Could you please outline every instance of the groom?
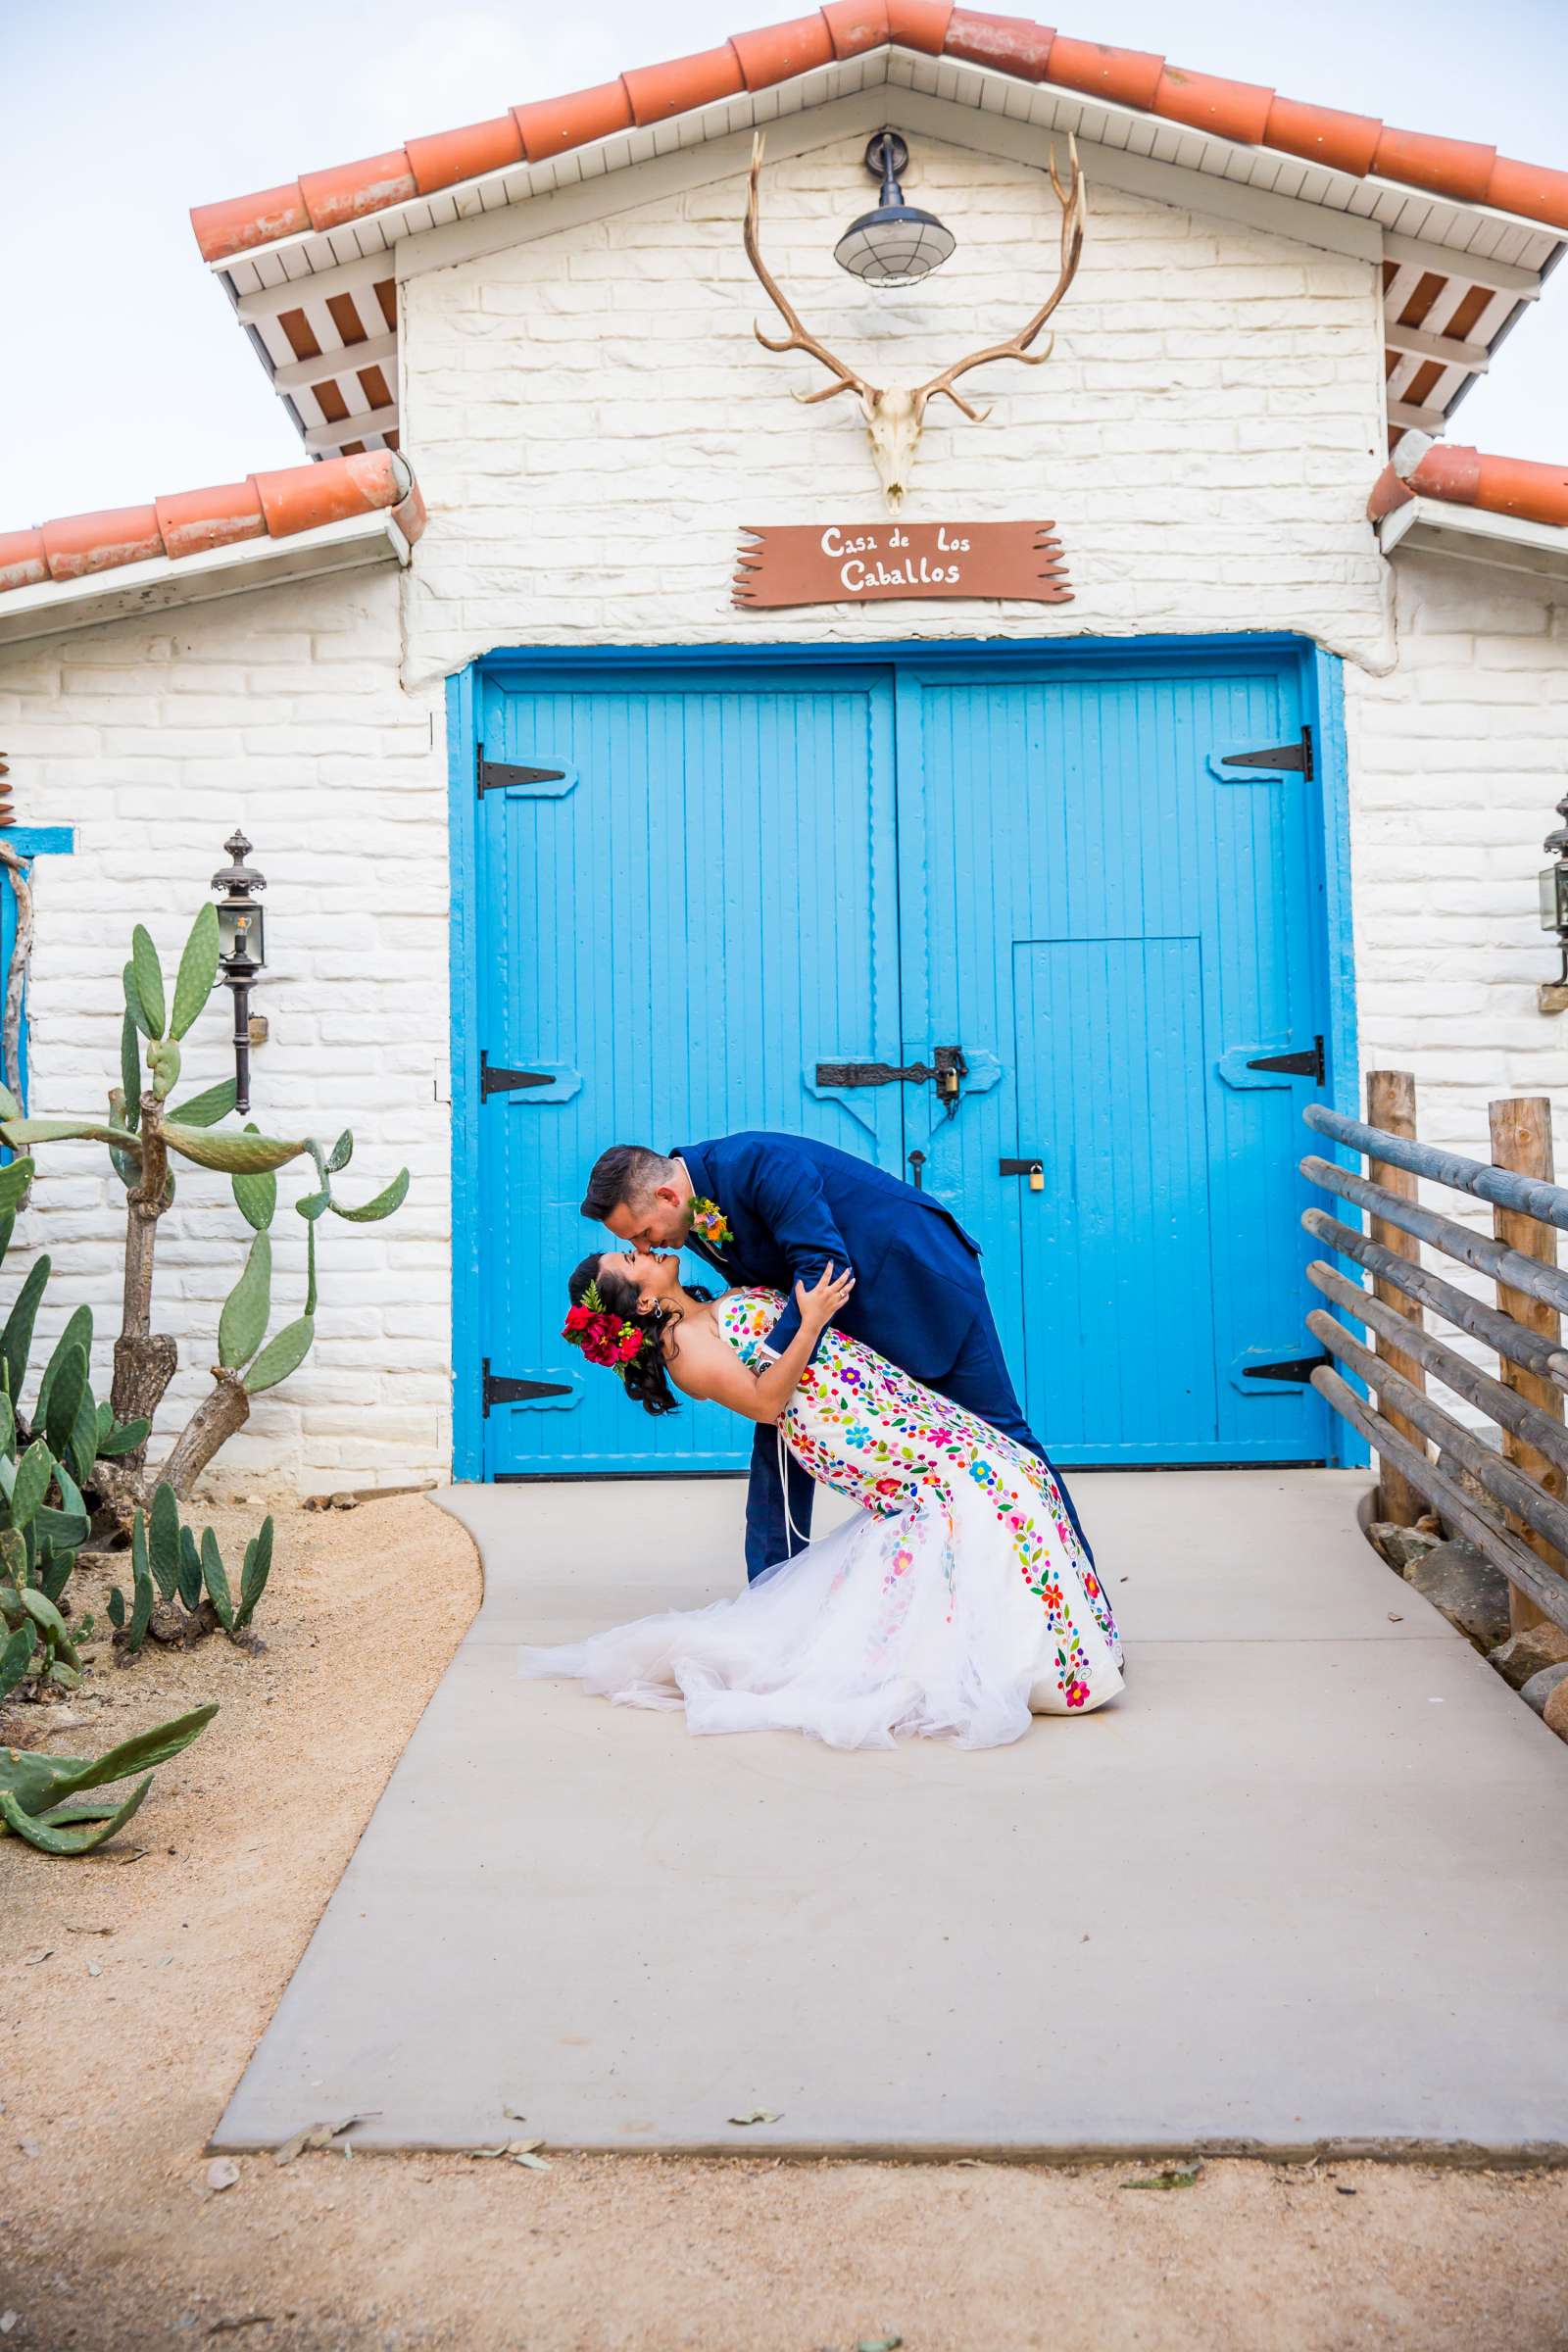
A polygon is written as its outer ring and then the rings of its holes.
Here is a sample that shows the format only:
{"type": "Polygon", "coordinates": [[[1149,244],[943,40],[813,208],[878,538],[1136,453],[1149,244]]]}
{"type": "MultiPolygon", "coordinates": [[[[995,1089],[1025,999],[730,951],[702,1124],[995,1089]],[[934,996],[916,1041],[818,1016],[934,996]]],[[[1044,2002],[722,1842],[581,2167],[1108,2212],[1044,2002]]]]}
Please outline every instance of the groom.
{"type": "MultiPolygon", "coordinates": [[[[760,1285],[783,1292],[786,1303],[769,1336],[767,1353],[782,1354],[800,1327],[793,1286],[814,1284],[826,1262],[854,1271],[858,1284],[837,1324],[919,1380],[1048,1460],[1022,1416],[985,1293],[977,1246],[937,1200],[830,1146],[782,1134],[748,1132],[659,1153],[640,1146],[616,1146],[600,1154],[590,1178],[581,1212],[637,1249],[691,1249],[731,1286],[760,1285]]],[[[754,1445],[747,1514],[747,1575],[753,1580],[790,1551],[774,1430],[759,1424],[754,1445]]],[[[813,1481],[788,1456],[789,1505],[797,1530],[809,1531],[813,1481]]]]}

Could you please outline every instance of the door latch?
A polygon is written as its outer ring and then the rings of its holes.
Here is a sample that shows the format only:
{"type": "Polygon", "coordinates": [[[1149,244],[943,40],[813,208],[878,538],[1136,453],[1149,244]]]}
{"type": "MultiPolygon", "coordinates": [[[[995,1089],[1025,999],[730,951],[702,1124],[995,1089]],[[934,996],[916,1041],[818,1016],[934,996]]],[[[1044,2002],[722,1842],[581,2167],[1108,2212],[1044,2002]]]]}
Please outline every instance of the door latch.
{"type": "Polygon", "coordinates": [[[1045,1188],[1043,1162],[1037,1159],[1004,1158],[999,1161],[999,1173],[1004,1176],[1023,1176],[1027,1178],[1030,1192],[1041,1193],[1045,1188]]]}
{"type": "Polygon", "coordinates": [[[951,1118],[956,1112],[960,1096],[962,1079],[969,1073],[961,1046],[935,1047],[931,1065],[920,1062],[897,1066],[880,1061],[819,1062],[815,1068],[815,1084],[820,1088],[847,1089],[881,1086],[893,1083],[924,1084],[934,1082],[938,1098],[944,1103],[951,1118]]]}

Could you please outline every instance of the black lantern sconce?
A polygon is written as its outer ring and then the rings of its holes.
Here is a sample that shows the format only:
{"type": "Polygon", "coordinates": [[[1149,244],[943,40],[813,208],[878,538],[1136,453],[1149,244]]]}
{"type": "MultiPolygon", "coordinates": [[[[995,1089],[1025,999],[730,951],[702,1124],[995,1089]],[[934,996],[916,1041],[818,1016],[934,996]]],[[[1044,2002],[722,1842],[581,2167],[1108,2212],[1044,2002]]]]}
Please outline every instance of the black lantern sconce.
{"type": "Polygon", "coordinates": [[[249,1111],[250,993],[266,962],[264,910],[254,900],[267,887],[264,875],[244,862],[253,845],[238,828],[223,845],[231,861],[213,875],[211,887],[219,896],[220,961],[223,983],[233,994],[236,1110],[249,1111]]]}
{"type": "Polygon", "coordinates": [[[900,286],[919,282],[952,256],[957,242],[954,234],[935,215],[906,204],[899,179],[908,165],[908,146],[902,135],[890,127],[873,134],[864,153],[865,169],[881,184],[878,206],[853,221],[834,249],[834,259],[848,271],[869,285],[900,286]]]}

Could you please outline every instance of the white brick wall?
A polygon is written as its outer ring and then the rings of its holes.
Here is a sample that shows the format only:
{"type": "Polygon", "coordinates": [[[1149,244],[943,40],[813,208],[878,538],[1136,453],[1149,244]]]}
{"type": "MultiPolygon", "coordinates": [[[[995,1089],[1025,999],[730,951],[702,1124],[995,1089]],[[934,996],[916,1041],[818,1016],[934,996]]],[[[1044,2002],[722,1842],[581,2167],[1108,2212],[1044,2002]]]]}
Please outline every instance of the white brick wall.
{"type": "MultiPolygon", "coordinates": [[[[118,1069],[122,966],[134,921],[148,924],[171,986],[180,948],[235,822],[244,826],[266,878],[270,975],[256,995],[271,1035],[253,1058],[253,1117],[273,1134],[356,1132],[355,1160],[338,1181],[345,1200],[369,1198],[406,1162],[414,1174],[409,1200],[391,1222],[362,1229],[327,1216],[318,1233],[320,1298],[316,1348],[296,1376],[262,1397],[214,1469],[220,1483],[340,1487],[443,1475],[450,1463],[448,1133],[446,1096],[447,910],[445,749],[399,683],[398,580],[390,570],[282,586],[0,652],[0,725],[24,824],[74,824],[75,855],[35,859],[37,929],[29,1014],[32,1109],[101,1113],[118,1069]]],[[[55,1261],[33,1361],[79,1301],[95,1308],[95,1386],[106,1395],[118,1316],[123,1193],[101,1146],[43,1146],[24,1239],[55,1261]]],[[[155,1324],[178,1340],[182,1365],[158,1425],[167,1440],[209,1387],[219,1311],[250,1241],[224,1179],[178,1163],[178,1201],[162,1223],[155,1324]]],[[[316,1184],[310,1161],[282,1170],[274,1241],[274,1325],[302,1311],[305,1229],[290,1203],[316,1184]]],[[[228,995],[220,991],[188,1039],[177,1100],[232,1070],[228,995]]],[[[18,1242],[0,1274],[0,1298],[10,1298],[28,1253],[18,1242]]]]}
{"type": "Polygon", "coordinates": [[[1538,927],[1536,874],[1548,860],[1541,847],[1568,782],[1568,588],[1445,557],[1401,552],[1394,560],[1398,660],[1387,675],[1346,665],[1358,1009],[1362,1066],[1412,1069],[1417,1077],[1421,1130],[1429,1141],[1488,1158],[1487,1102],[1503,1095],[1545,1094],[1553,1098],[1559,1132],[1559,1166],[1568,1178],[1568,1017],[1540,1014],[1536,987],[1558,970],[1555,942],[1538,927]]]}
{"type": "MultiPolygon", "coordinates": [[[[1339,650],[1388,659],[1385,576],[1362,510],[1384,447],[1381,298],[1372,264],[1092,185],[1086,254],[1046,367],[994,366],[964,383],[991,420],[976,425],[942,401],[931,410],[906,512],[913,518],[1047,515],[1058,521],[1077,594],[1066,607],[916,604],[787,612],[737,612],[729,592],[740,523],[879,516],[885,513],[853,396],[808,410],[790,396],[829,380],[810,359],[764,353],[751,325],[782,330],[741,251],[745,178],[742,173],[407,279],[403,288],[406,446],[414,453],[432,518],[409,589],[410,677],[426,680],[501,644],[650,641],[706,642],[1297,628],[1339,650]]],[[[871,200],[859,133],[763,170],[762,251],[813,332],[877,381],[919,381],[963,352],[1017,331],[1054,280],[1060,218],[1038,170],[919,138],[906,192],[941,213],[960,239],[951,265],[914,294],[867,294],[831,262],[835,234],[871,200]]]]}

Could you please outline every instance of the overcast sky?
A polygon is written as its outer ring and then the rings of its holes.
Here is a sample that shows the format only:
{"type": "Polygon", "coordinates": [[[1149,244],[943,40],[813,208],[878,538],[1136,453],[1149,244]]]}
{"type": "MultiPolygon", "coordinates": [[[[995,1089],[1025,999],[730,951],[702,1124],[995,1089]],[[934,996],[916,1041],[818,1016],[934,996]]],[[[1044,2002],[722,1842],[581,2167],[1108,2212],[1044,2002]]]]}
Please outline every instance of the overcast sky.
{"type": "MultiPolygon", "coordinates": [[[[721,40],[730,30],[797,14],[798,0],[578,0],[575,8],[430,6],[428,0],[268,0],[265,8],[223,9],[201,0],[0,0],[0,65],[8,200],[0,280],[0,529],[300,462],[299,441],[192,241],[186,208],[339,163],[721,40]]],[[[1411,127],[1483,140],[1529,160],[1568,165],[1568,0],[1310,0],[1292,8],[1230,0],[1073,0],[1063,28],[1411,127]]],[[[1568,462],[1562,388],[1568,377],[1568,266],[1455,417],[1452,438],[1494,451],[1568,462]]]]}

